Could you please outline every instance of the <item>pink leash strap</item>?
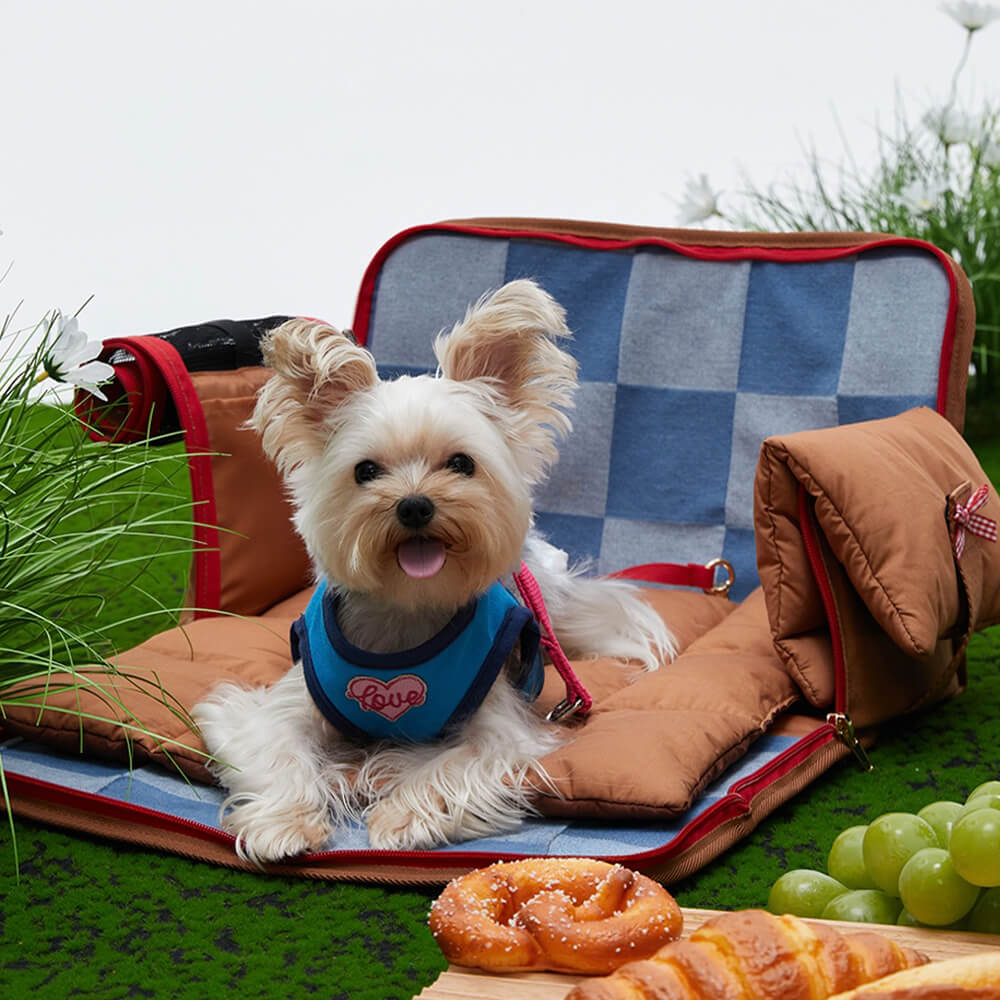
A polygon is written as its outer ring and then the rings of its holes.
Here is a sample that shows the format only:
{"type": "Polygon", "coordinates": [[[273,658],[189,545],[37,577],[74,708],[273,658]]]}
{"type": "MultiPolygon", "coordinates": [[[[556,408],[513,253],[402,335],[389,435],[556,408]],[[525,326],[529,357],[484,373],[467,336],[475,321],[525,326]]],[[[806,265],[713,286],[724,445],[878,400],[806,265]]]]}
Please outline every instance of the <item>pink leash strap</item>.
{"type": "Polygon", "coordinates": [[[556,637],[549,619],[540,587],[528,568],[522,563],[519,571],[512,576],[523,601],[541,627],[541,643],[548,653],[551,661],[565,684],[567,696],[547,714],[548,721],[556,721],[573,714],[586,714],[592,706],[592,698],[576,676],[556,637]]]}

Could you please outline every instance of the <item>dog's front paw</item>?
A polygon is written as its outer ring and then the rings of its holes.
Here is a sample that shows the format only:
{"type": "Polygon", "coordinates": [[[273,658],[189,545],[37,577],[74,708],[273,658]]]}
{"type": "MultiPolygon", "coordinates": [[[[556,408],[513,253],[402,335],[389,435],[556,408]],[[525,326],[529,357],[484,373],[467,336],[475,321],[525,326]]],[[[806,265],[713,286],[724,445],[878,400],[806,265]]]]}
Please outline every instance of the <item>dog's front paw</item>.
{"type": "Polygon", "coordinates": [[[375,804],[367,814],[366,821],[369,843],[372,848],[378,850],[421,850],[439,847],[450,840],[449,832],[442,828],[443,824],[434,820],[442,820],[446,817],[431,817],[411,811],[388,799],[375,804]]]}
{"type": "Polygon", "coordinates": [[[230,807],[223,817],[223,827],[236,837],[235,850],[239,857],[258,866],[320,849],[326,843],[332,832],[332,825],[328,816],[304,807],[277,810],[258,797],[242,797],[239,801],[229,802],[230,807]]]}

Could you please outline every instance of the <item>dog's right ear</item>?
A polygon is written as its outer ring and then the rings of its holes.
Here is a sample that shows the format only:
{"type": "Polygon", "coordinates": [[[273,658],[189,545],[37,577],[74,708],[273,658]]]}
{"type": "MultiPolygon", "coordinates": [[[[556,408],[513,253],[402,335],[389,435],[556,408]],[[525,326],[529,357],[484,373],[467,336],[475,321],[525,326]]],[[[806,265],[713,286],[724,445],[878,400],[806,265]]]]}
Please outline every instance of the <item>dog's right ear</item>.
{"type": "Polygon", "coordinates": [[[265,337],[261,344],[264,363],[276,372],[261,389],[249,423],[261,436],[264,451],[276,464],[283,475],[320,452],[335,427],[336,413],[355,393],[369,389],[378,381],[375,363],[371,354],[343,333],[317,320],[294,319],[284,323],[265,337]]]}

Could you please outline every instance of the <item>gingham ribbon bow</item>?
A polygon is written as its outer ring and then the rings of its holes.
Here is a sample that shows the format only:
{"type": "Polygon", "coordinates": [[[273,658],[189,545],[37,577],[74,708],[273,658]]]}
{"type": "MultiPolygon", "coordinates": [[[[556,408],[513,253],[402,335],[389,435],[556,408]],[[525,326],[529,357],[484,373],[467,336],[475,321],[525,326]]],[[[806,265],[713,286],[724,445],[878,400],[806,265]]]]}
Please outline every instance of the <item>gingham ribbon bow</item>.
{"type": "Polygon", "coordinates": [[[989,494],[989,487],[984,483],[975,492],[966,504],[956,504],[952,517],[956,525],[954,548],[956,558],[961,559],[965,547],[967,531],[988,541],[996,542],[998,533],[996,521],[976,513],[986,502],[989,494]]]}

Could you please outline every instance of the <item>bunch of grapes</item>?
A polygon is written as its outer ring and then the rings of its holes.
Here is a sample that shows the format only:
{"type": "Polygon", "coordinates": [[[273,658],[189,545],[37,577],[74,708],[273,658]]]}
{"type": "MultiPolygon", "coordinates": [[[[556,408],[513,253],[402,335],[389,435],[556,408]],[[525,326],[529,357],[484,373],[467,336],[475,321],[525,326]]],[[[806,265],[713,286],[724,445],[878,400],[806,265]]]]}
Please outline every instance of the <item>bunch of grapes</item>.
{"type": "Polygon", "coordinates": [[[1000,780],[983,783],[971,792],[965,803],[934,801],[915,814],[900,812],[885,813],[867,825],[852,826],[840,832],[828,853],[827,873],[803,869],[787,871],[773,884],[767,907],[772,913],[791,913],[801,917],[959,929],[1000,934],[1000,780]]]}

